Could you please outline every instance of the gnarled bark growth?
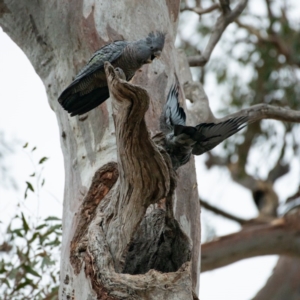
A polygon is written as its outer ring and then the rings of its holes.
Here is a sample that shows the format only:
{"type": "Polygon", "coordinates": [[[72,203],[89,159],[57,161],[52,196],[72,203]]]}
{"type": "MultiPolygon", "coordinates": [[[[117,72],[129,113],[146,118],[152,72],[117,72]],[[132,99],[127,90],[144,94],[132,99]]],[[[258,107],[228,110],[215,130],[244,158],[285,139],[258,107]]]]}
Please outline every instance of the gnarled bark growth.
{"type": "Polygon", "coordinates": [[[172,198],[176,184],[175,176],[169,157],[162,148],[158,148],[151,139],[145,123],[144,116],[149,106],[149,97],[147,92],[139,86],[130,84],[119,78],[118,74],[108,62],[105,67],[108,80],[108,84],[112,100],[116,132],[118,164],[109,163],[100,168],[95,175],[90,189],[82,204],[78,218],[78,226],[71,245],[71,263],[74,269],[74,273],[78,275],[81,270],[83,261],[85,264],[85,274],[90,278],[93,288],[96,292],[98,299],[113,299],[117,298],[140,299],[192,299],[191,264],[191,247],[189,239],[181,230],[173,215],[172,198]],[[148,206],[164,198],[166,199],[166,211],[155,209],[149,214],[145,216],[148,206]],[[163,274],[157,271],[170,273],[163,274]]]}

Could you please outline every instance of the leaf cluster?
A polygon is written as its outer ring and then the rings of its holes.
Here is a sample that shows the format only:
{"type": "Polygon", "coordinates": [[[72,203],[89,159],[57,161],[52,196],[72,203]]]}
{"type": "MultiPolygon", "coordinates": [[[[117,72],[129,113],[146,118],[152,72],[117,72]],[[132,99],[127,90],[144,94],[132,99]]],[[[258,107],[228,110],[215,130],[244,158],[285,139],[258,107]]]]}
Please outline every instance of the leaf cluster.
{"type": "Polygon", "coordinates": [[[58,267],[59,250],[61,243],[61,220],[55,217],[49,217],[45,219],[36,226],[33,225],[29,216],[25,216],[24,212],[19,212],[12,220],[6,230],[0,249],[0,289],[1,299],[57,299],[58,282],[59,278],[58,267]]]}
{"type": "MultiPolygon", "coordinates": [[[[281,1],[263,1],[259,4],[262,8],[256,11],[249,6],[238,20],[227,28],[214,51],[210,61],[198,74],[198,79],[203,83],[206,90],[210,91],[211,80],[207,81],[207,77],[215,79],[217,87],[216,93],[220,100],[219,107],[219,115],[223,116],[249,106],[261,103],[272,104],[297,110],[300,110],[300,92],[299,83],[300,77],[299,44],[300,30],[299,25],[291,16],[293,6],[284,5],[281,1]]],[[[253,149],[259,150],[258,160],[252,162],[255,176],[261,177],[261,162],[274,156],[272,162],[267,167],[269,171],[278,164],[286,164],[287,160],[291,160],[291,154],[295,156],[299,155],[300,147],[297,135],[299,124],[287,124],[276,122],[265,121],[260,124],[254,124],[222,144],[223,148],[221,155],[226,163],[238,162],[241,175],[246,172],[246,165],[253,149]],[[263,143],[266,150],[262,152],[260,148],[263,143]]],[[[188,54],[196,51],[200,52],[204,50],[206,42],[211,34],[211,29],[220,12],[214,11],[213,13],[203,16],[195,29],[195,34],[187,41],[181,42],[181,46],[185,48],[188,54]],[[202,41],[195,46],[194,40],[202,41]]]]}

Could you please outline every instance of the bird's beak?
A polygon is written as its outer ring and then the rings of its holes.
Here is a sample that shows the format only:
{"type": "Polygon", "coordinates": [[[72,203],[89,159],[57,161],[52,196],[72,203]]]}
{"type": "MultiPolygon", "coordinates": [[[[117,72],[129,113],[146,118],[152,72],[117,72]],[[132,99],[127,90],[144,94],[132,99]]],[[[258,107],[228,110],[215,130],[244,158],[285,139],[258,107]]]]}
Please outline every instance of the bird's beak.
{"type": "Polygon", "coordinates": [[[154,55],[156,58],[160,58],[161,54],[161,51],[159,50],[155,52],[154,51],[154,55]]]}
{"type": "Polygon", "coordinates": [[[152,61],[156,58],[160,58],[161,52],[160,50],[155,52],[151,55],[151,57],[147,59],[146,63],[152,63],[152,61]]]}

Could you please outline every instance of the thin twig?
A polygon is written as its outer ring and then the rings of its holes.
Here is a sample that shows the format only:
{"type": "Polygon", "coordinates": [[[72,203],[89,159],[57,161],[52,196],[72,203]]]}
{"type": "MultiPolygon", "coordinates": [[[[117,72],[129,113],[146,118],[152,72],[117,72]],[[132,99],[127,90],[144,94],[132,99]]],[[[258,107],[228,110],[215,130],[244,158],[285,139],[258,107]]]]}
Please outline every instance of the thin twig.
{"type": "Polygon", "coordinates": [[[249,0],[241,0],[232,11],[230,9],[228,1],[221,0],[222,14],[218,18],[214,27],[208,43],[202,55],[192,56],[188,58],[189,64],[191,66],[204,66],[209,60],[212,52],[216,45],[220,39],[227,26],[235,20],[242,12],[246,6],[249,0]]]}
{"type": "Polygon", "coordinates": [[[191,7],[183,7],[185,8],[181,9],[181,12],[186,11],[191,11],[197,13],[199,15],[203,15],[211,12],[212,11],[217,9],[220,8],[219,4],[213,4],[213,5],[205,9],[203,9],[199,7],[189,8],[191,7]]]}
{"type": "Polygon", "coordinates": [[[216,214],[220,215],[228,219],[236,222],[242,225],[243,225],[250,222],[250,220],[243,219],[235,216],[220,209],[212,205],[207,202],[200,199],[199,199],[201,207],[205,207],[204,208],[213,212],[216,214]]]}
{"type": "Polygon", "coordinates": [[[269,31],[272,33],[274,33],[273,28],[273,24],[275,20],[274,15],[272,11],[271,4],[270,0],[265,0],[267,8],[269,20],[270,24],[269,22],[269,31]]]}
{"type": "Polygon", "coordinates": [[[196,6],[202,8],[202,5],[201,0],[196,0],[196,6]]]}
{"type": "Polygon", "coordinates": [[[280,54],[282,54],[289,60],[290,60],[291,54],[289,49],[285,44],[280,38],[279,36],[272,32],[272,34],[267,36],[263,36],[260,31],[256,28],[250,25],[243,23],[239,20],[235,20],[235,23],[241,28],[245,29],[250,33],[256,36],[259,42],[270,43],[274,45],[276,47],[280,54]]]}
{"type": "Polygon", "coordinates": [[[279,156],[276,163],[273,168],[269,171],[268,175],[267,180],[273,183],[279,178],[283,176],[289,172],[290,170],[290,164],[288,163],[283,162],[283,159],[285,155],[286,149],[286,140],[287,132],[285,132],[283,139],[283,144],[281,147],[280,155],[279,156]]]}

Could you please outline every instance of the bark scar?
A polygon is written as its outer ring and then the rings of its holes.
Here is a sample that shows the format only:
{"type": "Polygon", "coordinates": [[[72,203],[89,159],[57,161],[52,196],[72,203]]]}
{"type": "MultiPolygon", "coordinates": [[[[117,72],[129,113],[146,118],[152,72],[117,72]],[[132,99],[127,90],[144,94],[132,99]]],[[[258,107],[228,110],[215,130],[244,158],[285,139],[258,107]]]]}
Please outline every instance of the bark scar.
{"type": "Polygon", "coordinates": [[[77,221],[78,223],[74,237],[71,243],[71,253],[70,257],[71,265],[73,266],[75,274],[79,274],[82,264],[81,253],[86,251],[87,242],[86,237],[89,225],[94,218],[96,214],[96,210],[98,206],[101,201],[108,193],[117,180],[119,175],[117,163],[113,162],[110,162],[99,169],[95,174],[93,178],[91,186],[81,206],[77,221]]]}
{"type": "Polygon", "coordinates": [[[29,15],[31,26],[32,24],[32,30],[34,34],[36,37],[38,43],[43,46],[47,46],[47,44],[40,33],[39,32],[33,17],[31,14],[29,15]]]}

